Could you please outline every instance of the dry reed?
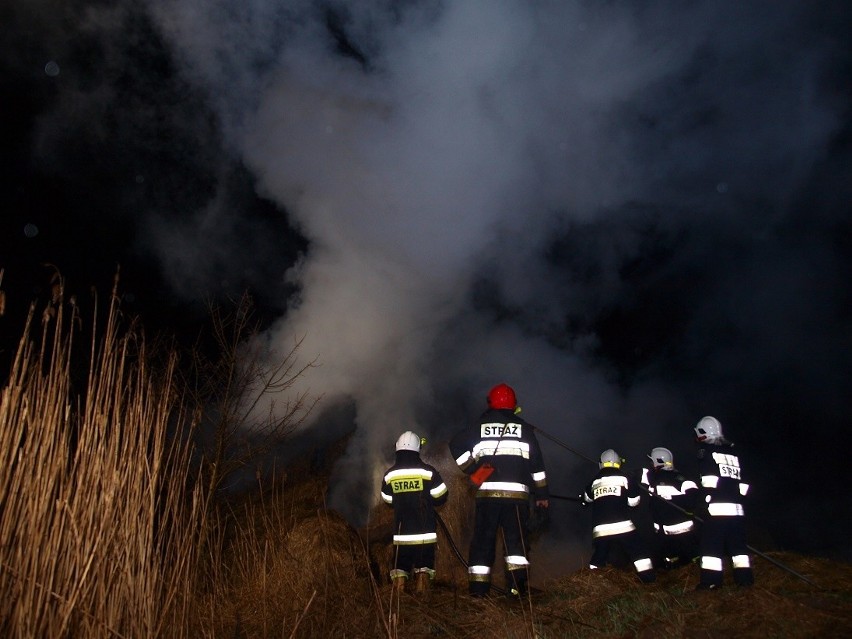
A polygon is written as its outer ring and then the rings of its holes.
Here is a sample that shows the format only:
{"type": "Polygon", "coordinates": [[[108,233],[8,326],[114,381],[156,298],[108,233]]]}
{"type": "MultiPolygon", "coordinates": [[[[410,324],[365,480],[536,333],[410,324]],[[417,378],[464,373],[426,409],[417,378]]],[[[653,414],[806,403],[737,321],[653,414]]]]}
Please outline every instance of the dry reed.
{"type": "Polygon", "coordinates": [[[75,327],[80,324],[79,309],[63,300],[60,281],[44,314],[40,345],[33,342],[35,308],[31,311],[0,402],[0,465],[4,469],[0,493],[0,635],[11,637],[153,637],[186,635],[189,612],[188,584],[193,583],[196,564],[194,537],[198,528],[198,494],[187,496],[189,450],[168,433],[187,423],[172,382],[177,358],[172,353],[157,371],[152,369],[141,333],[132,326],[122,332],[117,295],[113,292],[103,328],[92,319],[92,341],[85,375],[75,377],[75,327]],[[82,379],[80,389],[72,387],[72,379],[82,379]]]}

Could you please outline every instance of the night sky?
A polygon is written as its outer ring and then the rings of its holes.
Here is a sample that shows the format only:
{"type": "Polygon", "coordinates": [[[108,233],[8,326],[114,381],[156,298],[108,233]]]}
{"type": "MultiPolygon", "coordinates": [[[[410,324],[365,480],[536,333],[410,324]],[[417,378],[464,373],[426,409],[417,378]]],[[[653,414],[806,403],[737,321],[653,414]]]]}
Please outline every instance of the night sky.
{"type": "MultiPolygon", "coordinates": [[[[107,292],[119,264],[124,307],[151,326],[190,339],[209,299],[225,300],[249,289],[258,301],[270,361],[303,336],[302,357],[320,361],[297,389],[324,397],[305,432],[321,441],[340,430],[329,423],[345,414],[357,432],[336,472],[328,502],[360,526],[377,496],[377,478],[399,433],[411,427],[439,443],[479,414],[488,388],[501,380],[515,386],[527,420],[593,458],[612,446],[638,468],[654,446],[667,446],[684,472],[693,469],[692,427],[704,415],[715,415],[740,450],[755,494],[748,508],[756,545],[851,558],[845,467],[852,398],[852,6],[847,2],[574,2],[217,0],[201,5],[189,0],[98,1],[7,0],[0,9],[3,216],[0,220],[0,259],[8,311],[0,320],[0,353],[5,359],[19,336],[26,304],[47,292],[52,263],[64,274],[70,293],[107,292]]],[[[547,441],[544,446],[554,493],[577,495],[596,467],[547,441]]],[[[570,544],[587,533],[571,504],[555,504],[554,537],[570,544]]]]}

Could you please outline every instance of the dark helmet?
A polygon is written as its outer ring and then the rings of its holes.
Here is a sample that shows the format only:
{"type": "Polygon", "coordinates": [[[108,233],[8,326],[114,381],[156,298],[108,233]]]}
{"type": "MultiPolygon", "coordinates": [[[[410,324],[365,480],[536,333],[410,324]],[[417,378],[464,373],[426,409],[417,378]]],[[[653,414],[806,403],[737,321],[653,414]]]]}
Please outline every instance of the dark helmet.
{"type": "Polygon", "coordinates": [[[517,404],[516,396],[514,390],[504,382],[493,387],[489,392],[487,398],[488,406],[493,409],[507,409],[512,410],[516,408],[517,404]]]}

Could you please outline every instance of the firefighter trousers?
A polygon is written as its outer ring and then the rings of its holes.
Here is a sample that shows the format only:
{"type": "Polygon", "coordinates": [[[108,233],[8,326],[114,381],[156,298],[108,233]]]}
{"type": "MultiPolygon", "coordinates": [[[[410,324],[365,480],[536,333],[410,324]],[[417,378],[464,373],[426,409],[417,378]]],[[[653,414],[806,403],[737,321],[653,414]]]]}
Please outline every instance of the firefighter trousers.
{"type": "Polygon", "coordinates": [[[639,578],[644,582],[649,583],[654,581],[656,576],[653,570],[653,563],[638,531],[634,530],[629,532],[611,535],[599,536],[593,540],[593,554],[590,561],[590,568],[595,569],[605,567],[610,560],[610,554],[614,551],[616,546],[620,546],[627,554],[632,562],[639,578]]]}
{"type": "Polygon", "coordinates": [[[709,516],[704,519],[701,529],[700,549],[701,561],[700,581],[703,586],[721,587],[723,581],[723,558],[730,557],[733,568],[733,576],[736,584],[746,586],[753,584],[754,580],[746,539],[746,532],[744,516],[709,516]]]}
{"type": "Polygon", "coordinates": [[[528,574],[527,543],[526,534],[529,516],[529,503],[523,500],[494,498],[494,499],[476,499],[474,531],[469,553],[469,590],[471,595],[482,596],[489,592],[491,580],[491,567],[494,562],[498,530],[502,530],[504,545],[504,555],[507,589],[521,595],[527,591],[528,574]]]}
{"type": "Polygon", "coordinates": [[[422,568],[433,570],[435,566],[436,543],[432,542],[431,543],[413,544],[403,544],[394,546],[395,561],[394,562],[394,569],[403,571],[407,574],[413,573],[415,569],[422,568]]]}

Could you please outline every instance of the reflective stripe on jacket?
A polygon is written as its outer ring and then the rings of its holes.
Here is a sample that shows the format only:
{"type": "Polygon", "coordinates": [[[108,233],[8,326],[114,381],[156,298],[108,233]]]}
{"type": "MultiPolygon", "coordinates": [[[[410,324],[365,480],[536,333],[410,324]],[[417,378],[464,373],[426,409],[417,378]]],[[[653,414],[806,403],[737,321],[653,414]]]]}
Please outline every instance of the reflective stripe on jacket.
{"type": "Polygon", "coordinates": [[[501,498],[525,500],[532,494],[537,499],[548,499],[547,477],[543,458],[533,426],[508,409],[488,409],[481,417],[478,423],[456,435],[450,443],[450,450],[460,469],[469,476],[485,463],[494,468],[487,480],[480,485],[476,494],[476,498],[501,498]]]}

